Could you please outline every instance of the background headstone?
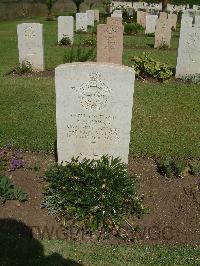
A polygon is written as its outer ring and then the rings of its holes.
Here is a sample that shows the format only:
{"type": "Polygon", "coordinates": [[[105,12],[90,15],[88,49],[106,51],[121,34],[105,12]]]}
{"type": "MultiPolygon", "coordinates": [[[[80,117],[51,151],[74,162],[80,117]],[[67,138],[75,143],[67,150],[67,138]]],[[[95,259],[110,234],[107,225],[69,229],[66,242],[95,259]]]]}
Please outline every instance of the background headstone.
{"type": "Polygon", "coordinates": [[[87,27],[88,23],[87,25],[88,21],[87,18],[87,14],[85,13],[76,13],[76,31],[82,31],[87,32],[87,27]]]}
{"type": "Polygon", "coordinates": [[[184,23],[184,28],[181,28],[180,35],[178,53],[176,71],[176,77],[179,78],[197,74],[200,74],[200,28],[198,27],[192,27],[189,23],[187,27],[184,23]]]}
{"type": "Polygon", "coordinates": [[[156,24],[155,39],[155,43],[154,48],[158,48],[164,46],[170,47],[171,37],[171,25],[168,19],[164,19],[164,16],[158,18],[156,24]]]}
{"type": "Polygon", "coordinates": [[[171,28],[174,28],[176,31],[177,19],[177,15],[175,14],[168,14],[168,19],[171,25],[171,28]]]}
{"type": "Polygon", "coordinates": [[[146,15],[146,25],[145,34],[151,33],[155,33],[156,23],[156,22],[158,18],[158,16],[156,15],[146,15]]]}
{"type": "Polygon", "coordinates": [[[122,64],[123,43],[123,32],[122,19],[120,18],[112,17],[111,19],[111,17],[107,19],[107,24],[103,24],[97,25],[97,62],[107,62],[111,63],[122,64]]]}
{"type": "Polygon", "coordinates": [[[115,10],[111,15],[111,17],[115,17],[122,18],[122,11],[120,10],[115,10]]]}
{"type": "Polygon", "coordinates": [[[94,26],[94,18],[95,20],[94,16],[95,16],[94,10],[88,10],[86,11],[87,17],[87,25],[90,26],[94,26]]]}
{"type": "Polygon", "coordinates": [[[55,71],[56,97],[56,112],[57,134],[57,143],[58,161],[59,163],[71,160],[73,156],[82,158],[97,159],[103,155],[108,155],[122,158],[123,162],[128,163],[128,158],[130,137],[132,113],[135,74],[132,68],[111,64],[88,63],[78,63],[66,64],[58,66],[55,71]]]}
{"type": "Polygon", "coordinates": [[[59,16],[58,19],[58,42],[64,37],[68,37],[71,41],[73,44],[74,32],[74,20],[73,16],[59,16]]]}
{"type": "Polygon", "coordinates": [[[145,28],[146,26],[146,17],[147,13],[143,11],[137,11],[137,23],[139,24],[145,28]]]}
{"type": "Polygon", "coordinates": [[[33,70],[38,71],[43,71],[44,69],[44,59],[43,38],[43,25],[39,23],[23,23],[17,25],[18,44],[19,56],[19,62],[20,64],[25,63],[29,63],[32,67],[33,70]]]}

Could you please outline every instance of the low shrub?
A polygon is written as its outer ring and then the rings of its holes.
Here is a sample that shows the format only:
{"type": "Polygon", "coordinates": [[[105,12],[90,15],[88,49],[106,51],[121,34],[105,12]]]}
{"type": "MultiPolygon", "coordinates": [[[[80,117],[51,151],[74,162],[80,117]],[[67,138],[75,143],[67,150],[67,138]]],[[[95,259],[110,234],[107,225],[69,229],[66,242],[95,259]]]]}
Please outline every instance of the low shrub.
{"type": "Polygon", "coordinates": [[[140,24],[134,23],[124,23],[124,33],[128,35],[135,34],[136,34],[144,30],[144,29],[140,24]]]}
{"type": "Polygon", "coordinates": [[[147,77],[156,78],[158,81],[163,82],[164,82],[168,80],[172,77],[173,73],[173,69],[169,66],[168,65],[155,60],[155,59],[152,58],[149,53],[144,53],[140,56],[134,56],[132,59],[133,63],[133,67],[135,71],[136,75],[136,77],[141,78],[149,78],[147,77]]]}
{"type": "Polygon", "coordinates": [[[93,61],[95,60],[96,54],[94,47],[88,48],[90,49],[83,48],[80,46],[76,47],[72,46],[71,48],[66,50],[65,52],[63,60],[64,63],[78,62],[93,61]]]}
{"type": "Polygon", "coordinates": [[[157,169],[158,173],[159,173],[164,176],[169,178],[174,176],[179,177],[181,177],[184,171],[185,167],[186,166],[184,161],[180,160],[175,160],[170,157],[166,157],[168,158],[161,159],[156,161],[157,169]]]}
{"type": "Polygon", "coordinates": [[[7,73],[8,75],[11,74],[24,75],[22,74],[31,73],[33,71],[32,66],[30,63],[31,62],[25,61],[24,61],[20,64],[19,64],[7,73]]]}
{"type": "Polygon", "coordinates": [[[10,179],[6,176],[0,174],[0,201],[1,203],[5,203],[6,200],[20,200],[18,201],[23,202],[27,200],[27,194],[24,192],[19,188],[13,185],[10,179]]]}
{"type": "Polygon", "coordinates": [[[24,163],[25,163],[21,156],[19,152],[15,151],[12,151],[8,149],[5,148],[0,150],[0,171],[6,170],[10,171],[14,171],[19,168],[24,167],[24,163]]]}
{"type": "Polygon", "coordinates": [[[150,37],[155,37],[155,33],[146,33],[145,36],[150,37]]]}
{"type": "Polygon", "coordinates": [[[135,214],[139,216],[144,213],[144,210],[136,192],[135,178],[128,176],[127,167],[119,158],[114,159],[107,156],[103,156],[98,160],[89,160],[85,159],[79,163],[78,158],[66,164],[66,166],[60,165],[55,165],[51,167],[46,171],[45,178],[48,183],[44,193],[44,200],[42,206],[47,208],[50,213],[57,214],[59,218],[62,218],[64,224],[66,225],[67,221],[73,221],[74,226],[82,230],[86,230],[90,232],[108,232],[113,229],[120,228],[120,226],[126,217],[131,214],[135,214]]]}
{"type": "Polygon", "coordinates": [[[97,46],[96,45],[96,38],[93,36],[91,36],[83,40],[83,45],[93,47],[97,46]]]}
{"type": "Polygon", "coordinates": [[[189,75],[187,75],[180,78],[184,81],[189,81],[195,84],[200,84],[200,75],[198,72],[197,74],[189,75]]]}
{"type": "Polygon", "coordinates": [[[6,149],[1,149],[0,152],[0,200],[1,204],[5,203],[6,200],[18,200],[21,202],[23,202],[27,200],[27,194],[24,192],[19,188],[13,185],[10,179],[6,176],[4,174],[7,170],[11,171],[15,171],[17,169],[24,166],[24,162],[21,158],[17,152],[13,152],[6,149]]]}
{"type": "Polygon", "coordinates": [[[164,42],[162,43],[161,44],[158,48],[158,49],[163,50],[168,50],[169,48],[169,46],[164,42]]]}
{"type": "Polygon", "coordinates": [[[71,46],[72,44],[72,43],[69,37],[66,36],[64,37],[60,40],[58,44],[61,46],[71,46]]]}
{"type": "Polygon", "coordinates": [[[196,176],[200,176],[200,163],[192,163],[188,166],[190,167],[189,173],[192,175],[196,176]]]}

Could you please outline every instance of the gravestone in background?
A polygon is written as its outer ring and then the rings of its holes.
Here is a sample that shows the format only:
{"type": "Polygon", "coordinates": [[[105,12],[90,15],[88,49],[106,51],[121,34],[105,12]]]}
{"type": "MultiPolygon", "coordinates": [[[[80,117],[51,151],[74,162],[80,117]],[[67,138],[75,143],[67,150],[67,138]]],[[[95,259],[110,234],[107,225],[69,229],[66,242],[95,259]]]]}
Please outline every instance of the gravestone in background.
{"type": "Polygon", "coordinates": [[[115,10],[111,15],[111,17],[115,17],[122,18],[122,11],[120,10],[115,10]]]}
{"type": "Polygon", "coordinates": [[[122,158],[123,162],[128,163],[128,158],[130,137],[132,113],[135,74],[132,68],[118,65],[105,63],[104,64],[84,62],[86,63],[71,63],[58,66],[55,71],[56,99],[57,146],[58,158],[59,163],[71,160],[73,156],[82,158],[97,159],[104,155],[108,155],[122,158]]]}
{"type": "Polygon", "coordinates": [[[87,22],[88,24],[87,19],[87,14],[85,13],[76,13],[76,31],[82,31],[87,32],[87,24],[88,26],[87,22]]]}
{"type": "Polygon", "coordinates": [[[67,37],[71,40],[72,44],[73,43],[74,33],[74,20],[73,16],[59,16],[58,19],[58,43],[62,38],[67,37]]]}
{"type": "Polygon", "coordinates": [[[94,10],[88,10],[86,11],[87,17],[87,25],[90,26],[94,26],[95,14],[94,10]]]}
{"type": "Polygon", "coordinates": [[[44,69],[44,59],[43,38],[43,25],[39,23],[23,23],[17,25],[18,44],[19,58],[19,62],[20,64],[25,63],[25,64],[29,63],[34,71],[43,71],[44,69]]]}
{"type": "Polygon", "coordinates": [[[146,17],[147,13],[143,11],[137,11],[137,23],[139,24],[145,28],[146,26],[146,17]]]}
{"type": "Polygon", "coordinates": [[[123,33],[122,18],[111,17],[107,19],[107,24],[101,24],[97,26],[97,62],[107,62],[111,63],[122,64],[123,43],[123,33]]]}
{"type": "Polygon", "coordinates": [[[177,62],[176,71],[176,77],[179,78],[193,75],[198,74],[200,74],[200,27],[195,27],[197,26],[192,25],[193,20],[190,16],[186,17],[184,16],[182,19],[180,34],[179,43],[177,62]]]}
{"type": "Polygon", "coordinates": [[[145,34],[151,33],[155,33],[156,23],[156,22],[158,18],[158,16],[156,15],[146,15],[146,25],[145,34]]]}
{"type": "Polygon", "coordinates": [[[168,19],[163,15],[163,16],[158,18],[156,23],[155,40],[154,48],[164,47],[165,46],[170,47],[171,37],[171,25],[168,19]]]}
{"type": "Polygon", "coordinates": [[[168,19],[171,25],[171,28],[174,28],[176,31],[177,19],[177,15],[175,14],[168,14],[168,19]]]}

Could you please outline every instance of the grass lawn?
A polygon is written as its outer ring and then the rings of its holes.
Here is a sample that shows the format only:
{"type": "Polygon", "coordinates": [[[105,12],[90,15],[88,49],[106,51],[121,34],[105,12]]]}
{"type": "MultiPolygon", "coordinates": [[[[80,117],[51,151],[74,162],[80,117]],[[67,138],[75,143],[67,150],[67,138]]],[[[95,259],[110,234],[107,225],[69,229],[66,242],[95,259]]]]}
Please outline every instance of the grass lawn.
{"type": "Polygon", "coordinates": [[[80,265],[91,266],[98,265],[106,266],[113,265],[117,266],[147,265],[199,265],[200,259],[199,260],[200,251],[194,248],[156,247],[148,247],[136,245],[106,245],[78,244],[70,241],[52,240],[46,240],[40,241],[36,240],[22,239],[18,237],[6,236],[4,234],[0,234],[1,247],[0,252],[0,265],[33,265],[42,266],[47,265],[58,266],[63,265],[76,266],[80,265]]]}
{"type": "MultiPolygon", "coordinates": [[[[63,59],[66,48],[61,48],[56,46],[57,36],[57,23],[54,21],[48,22],[42,19],[34,19],[10,21],[4,21],[0,22],[0,100],[1,107],[0,120],[0,146],[10,144],[17,148],[29,150],[43,150],[49,152],[53,150],[53,144],[56,138],[55,113],[55,98],[54,79],[51,77],[29,77],[7,76],[5,74],[18,64],[18,55],[16,29],[17,24],[27,21],[42,22],[44,27],[45,63],[47,69],[52,69],[63,62],[63,59]]],[[[136,81],[135,85],[133,118],[130,149],[130,153],[135,156],[146,156],[155,157],[169,155],[188,158],[200,158],[200,142],[199,138],[200,126],[199,120],[200,114],[200,86],[196,85],[170,82],[166,84],[156,83],[148,83],[136,81]]],[[[124,36],[124,51],[123,60],[125,65],[131,66],[131,57],[135,55],[139,55],[144,51],[151,52],[154,57],[159,60],[167,63],[174,67],[176,66],[176,58],[178,41],[177,32],[173,34],[171,50],[158,50],[152,48],[154,38],[140,35],[136,36],[124,36]]],[[[75,36],[76,43],[82,38],[87,38],[84,34],[75,36]]]]}

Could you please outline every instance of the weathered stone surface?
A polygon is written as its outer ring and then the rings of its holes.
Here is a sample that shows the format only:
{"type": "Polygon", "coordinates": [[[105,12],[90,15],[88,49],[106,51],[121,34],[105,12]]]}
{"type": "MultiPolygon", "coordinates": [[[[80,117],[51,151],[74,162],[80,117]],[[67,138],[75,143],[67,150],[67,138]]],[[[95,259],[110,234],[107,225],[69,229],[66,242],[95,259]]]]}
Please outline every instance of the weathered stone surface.
{"type": "Polygon", "coordinates": [[[44,59],[43,38],[43,25],[39,23],[23,23],[17,25],[18,44],[19,56],[19,62],[20,64],[25,63],[29,63],[32,67],[32,69],[36,71],[40,71],[44,70],[44,59]]]}
{"type": "Polygon", "coordinates": [[[171,25],[168,19],[164,19],[164,14],[163,17],[159,17],[157,20],[156,25],[155,37],[155,41],[154,48],[156,48],[164,46],[170,47],[171,37],[171,25]]]}
{"type": "Polygon", "coordinates": [[[192,27],[193,19],[194,18],[188,15],[190,14],[182,14],[181,25],[181,30],[184,29],[188,27],[192,27]]]}
{"type": "Polygon", "coordinates": [[[200,28],[198,27],[192,26],[192,22],[192,21],[187,20],[191,23],[185,24],[185,20],[182,25],[180,33],[180,35],[178,53],[176,71],[176,76],[177,78],[194,75],[196,74],[200,74],[200,28]]]}
{"type": "Polygon", "coordinates": [[[151,33],[155,33],[156,23],[156,22],[158,18],[158,16],[156,15],[146,15],[146,25],[145,34],[151,33]]]}
{"type": "Polygon", "coordinates": [[[122,18],[122,11],[120,10],[115,10],[111,15],[111,17],[115,17],[122,18]]]}
{"type": "Polygon", "coordinates": [[[74,20],[73,16],[59,16],[58,19],[58,43],[62,38],[67,37],[71,40],[72,44],[73,43],[74,33],[74,20]]]}
{"type": "Polygon", "coordinates": [[[160,12],[159,15],[159,19],[160,21],[165,20],[163,21],[167,20],[168,16],[169,15],[165,12],[160,12]]]}
{"type": "Polygon", "coordinates": [[[196,27],[200,27],[200,16],[195,16],[195,22],[194,26],[196,27]]]}
{"type": "Polygon", "coordinates": [[[171,25],[171,29],[172,28],[176,30],[177,20],[177,15],[175,14],[168,14],[168,19],[171,25]]]}
{"type": "Polygon", "coordinates": [[[146,26],[146,17],[147,13],[143,11],[137,11],[137,23],[141,25],[145,28],[146,26]]]}
{"type": "Polygon", "coordinates": [[[87,24],[88,26],[87,22],[88,24],[87,14],[85,13],[76,13],[76,31],[82,31],[87,32],[87,24]]]}
{"type": "Polygon", "coordinates": [[[99,10],[94,10],[94,15],[95,21],[99,22],[99,10]]]}
{"type": "Polygon", "coordinates": [[[97,26],[97,62],[107,62],[111,63],[122,64],[123,43],[123,32],[122,19],[120,18],[114,18],[112,17],[107,19],[107,24],[101,24],[97,26]]]}
{"type": "Polygon", "coordinates": [[[94,21],[95,15],[94,10],[88,10],[86,11],[87,17],[87,25],[90,26],[94,26],[94,21]]]}
{"type": "Polygon", "coordinates": [[[134,85],[135,75],[133,69],[119,65],[103,63],[105,64],[91,63],[76,63],[61,65],[56,68],[55,72],[56,94],[56,112],[57,134],[57,140],[58,162],[66,161],[70,161],[73,156],[83,158],[97,159],[103,155],[109,155],[115,157],[120,157],[126,163],[128,163],[128,159],[130,136],[132,113],[134,85]]]}

